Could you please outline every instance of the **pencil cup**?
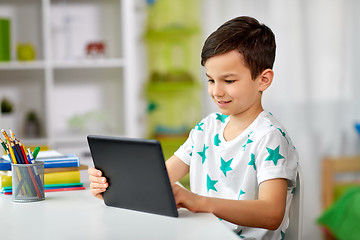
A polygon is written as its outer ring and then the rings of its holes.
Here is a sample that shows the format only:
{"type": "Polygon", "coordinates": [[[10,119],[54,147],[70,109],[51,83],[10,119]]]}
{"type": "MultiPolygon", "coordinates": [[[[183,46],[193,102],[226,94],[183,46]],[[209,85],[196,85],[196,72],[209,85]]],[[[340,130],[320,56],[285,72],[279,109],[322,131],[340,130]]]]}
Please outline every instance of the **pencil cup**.
{"type": "Polygon", "coordinates": [[[39,161],[35,161],[35,163],[31,164],[11,164],[12,170],[12,200],[15,202],[30,202],[43,200],[45,199],[44,188],[44,162],[39,161]]]}

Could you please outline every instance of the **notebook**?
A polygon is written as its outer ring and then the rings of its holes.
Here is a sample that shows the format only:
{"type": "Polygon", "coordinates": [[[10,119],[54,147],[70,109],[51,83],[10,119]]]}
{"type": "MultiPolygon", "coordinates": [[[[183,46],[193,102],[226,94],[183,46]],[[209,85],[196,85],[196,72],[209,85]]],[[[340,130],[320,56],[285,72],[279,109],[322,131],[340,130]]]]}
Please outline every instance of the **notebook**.
{"type": "Polygon", "coordinates": [[[95,167],[103,172],[103,174],[107,179],[109,184],[108,188],[103,194],[103,198],[106,205],[116,207],[168,216],[177,217],[178,213],[166,168],[160,142],[155,140],[94,135],[89,135],[87,138],[91,154],[95,167]]]}

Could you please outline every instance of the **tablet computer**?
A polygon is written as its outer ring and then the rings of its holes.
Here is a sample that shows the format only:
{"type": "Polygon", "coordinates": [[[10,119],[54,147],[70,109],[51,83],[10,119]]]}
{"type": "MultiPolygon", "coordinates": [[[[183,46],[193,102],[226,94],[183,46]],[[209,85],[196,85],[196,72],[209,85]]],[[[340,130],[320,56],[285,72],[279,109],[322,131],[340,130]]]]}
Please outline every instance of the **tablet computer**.
{"type": "Polygon", "coordinates": [[[88,143],[95,168],[101,170],[109,183],[108,189],[103,194],[103,198],[106,205],[116,207],[145,212],[169,216],[177,217],[178,213],[166,168],[161,146],[159,141],[155,140],[93,135],[87,136],[88,143]]]}

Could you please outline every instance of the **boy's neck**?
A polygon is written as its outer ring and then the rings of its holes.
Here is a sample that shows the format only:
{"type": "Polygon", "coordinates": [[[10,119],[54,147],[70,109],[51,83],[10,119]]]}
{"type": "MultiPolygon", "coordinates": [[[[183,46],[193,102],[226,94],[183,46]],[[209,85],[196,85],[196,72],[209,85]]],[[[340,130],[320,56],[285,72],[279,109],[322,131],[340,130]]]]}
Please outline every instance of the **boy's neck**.
{"type": "Polygon", "coordinates": [[[259,108],[253,109],[251,111],[247,111],[240,114],[233,115],[229,115],[230,119],[227,125],[224,130],[223,136],[225,140],[229,141],[235,138],[240,135],[243,131],[247,129],[250,124],[254,121],[263,110],[264,109],[260,106],[259,108]]]}

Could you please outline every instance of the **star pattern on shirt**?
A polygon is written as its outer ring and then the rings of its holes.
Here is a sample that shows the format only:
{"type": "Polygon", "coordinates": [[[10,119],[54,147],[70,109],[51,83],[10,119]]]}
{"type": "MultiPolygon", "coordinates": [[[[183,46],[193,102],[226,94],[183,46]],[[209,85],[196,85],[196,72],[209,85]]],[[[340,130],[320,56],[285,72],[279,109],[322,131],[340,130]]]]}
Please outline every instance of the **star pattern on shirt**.
{"type": "Polygon", "coordinates": [[[204,123],[202,122],[199,123],[193,128],[200,131],[203,131],[202,127],[201,129],[202,125],[204,125],[204,123]]]}
{"type": "Polygon", "coordinates": [[[248,165],[253,166],[254,170],[256,170],[255,155],[256,154],[251,153],[251,158],[248,164],[248,165]]]}
{"type": "MultiPolygon", "coordinates": [[[[283,163],[289,157],[286,153],[292,144],[291,140],[287,133],[275,125],[270,125],[272,134],[276,135],[278,138],[277,142],[270,142],[262,148],[262,154],[253,151],[254,144],[260,142],[258,130],[251,132],[243,138],[239,139],[239,143],[236,147],[237,154],[227,156],[222,154],[222,149],[227,143],[222,141],[222,137],[218,127],[224,127],[228,116],[217,113],[214,117],[214,114],[211,119],[207,119],[200,122],[194,127],[194,133],[200,135],[200,138],[204,138],[202,134],[205,134],[208,129],[215,122],[217,128],[212,128],[209,135],[211,139],[201,139],[195,146],[191,146],[193,152],[192,156],[195,160],[197,166],[201,166],[204,172],[198,176],[202,178],[198,180],[201,182],[201,190],[205,191],[205,173],[206,175],[206,187],[208,195],[219,196],[225,189],[228,183],[232,181],[231,176],[237,169],[238,153],[242,155],[244,165],[248,160],[248,166],[244,166],[249,168],[244,171],[249,171],[250,175],[256,174],[256,171],[262,168],[262,164],[267,162],[268,165],[280,167],[283,163]],[[211,165],[216,169],[207,170],[211,165]],[[284,136],[289,145],[282,140],[284,136]],[[212,161],[212,156],[218,156],[212,161]],[[234,164],[231,163],[235,159],[234,164]],[[285,155],[284,157],[281,153],[285,155]],[[279,162],[282,158],[283,160],[279,162]],[[224,174],[223,176],[220,172],[224,174]]],[[[232,188],[231,198],[236,199],[236,191],[238,194],[238,200],[247,199],[252,198],[252,191],[249,190],[246,184],[242,182],[232,188]],[[246,188],[247,192],[244,191],[246,188]]],[[[236,234],[242,239],[247,237],[246,228],[238,227],[236,234]]],[[[281,231],[280,239],[285,239],[285,233],[281,231]]],[[[292,194],[297,190],[293,187],[292,194]]],[[[269,125],[267,122],[267,128],[269,125]]],[[[264,129],[267,131],[270,129],[264,129]]]]}
{"type": "Polygon", "coordinates": [[[242,230],[243,232],[242,228],[237,234],[240,238],[244,238],[246,237],[242,235],[242,230]]]}
{"type": "Polygon", "coordinates": [[[242,146],[244,151],[245,151],[246,146],[249,144],[253,142],[250,138],[248,138],[246,143],[242,146]]]}
{"type": "Polygon", "coordinates": [[[281,130],[283,129],[277,128],[282,135],[286,140],[289,145],[289,141],[286,136],[286,132],[285,132],[281,130]]]}
{"type": "Polygon", "coordinates": [[[285,233],[282,231],[280,232],[281,236],[281,240],[284,240],[285,238],[285,233]]]}
{"type": "Polygon", "coordinates": [[[231,160],[225,161],[222,157],[221,160],[221,164],[220,169],[224,174],[226,178],[226,173],[229,171],[233,170],[230,166],[232,162],[233,158],[229,159],[231,160]]]}
{"type": "Polygon", "coordinates": [[[279,159],[284,159],[284,158],[279,152],[280,144],[277,148],[273,149],[271,149],[267,147],[266,148],[269,154],[269,156],[264,160],[267,161],[273,161],[274,165],[276,166],[278,162],[279,159]]]}
{"type": "Polygon", "coordinates": [[[224,115],[222,114],[216,113],[217,117],[216,115],[216,120],[220,120],[221,122],[225,123],[225,119],[229,116],[228,115],[224,115]]]}
{"type": "Polygon", "coordinates": [[[221,141],[219,138],[219,134],[216,134],[214,138],[214,145],[216,146],[220,146],[218,145],[222,142],[221,141]]]}
{"type": "Polygon", "coordinates": [[[240,192],[238,196],[238,201],[240,199],[241,195],[245,194],[245,192],[241,189],[240,188],[240,192]]]}
{"type": "Polygon", "coordinates": [[[202,160],[202,165],[204,163],[207,157],[206,156],[206,151],[209,147],[210,146],[206,146],[204,143],[203,150],[202,152],[196,152],[201,156],[202,160]]]}
{"type": "Polygon", "coordinates": [[[207,190],[209,193],[209,190],[212,190],[217,192],[217,190],[215,186],[215,184],[219,181],[217,180],[212,180],[208,174],[207,177],[207,190]]]}

